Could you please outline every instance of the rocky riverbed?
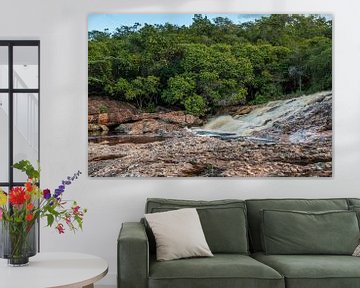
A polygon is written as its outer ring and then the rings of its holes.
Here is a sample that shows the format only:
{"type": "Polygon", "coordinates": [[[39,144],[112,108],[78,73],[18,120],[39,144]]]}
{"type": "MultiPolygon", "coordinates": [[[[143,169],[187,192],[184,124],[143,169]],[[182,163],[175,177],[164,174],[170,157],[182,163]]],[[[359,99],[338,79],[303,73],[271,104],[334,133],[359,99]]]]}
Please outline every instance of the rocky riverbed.
{"type": "Polygon", "coordinates": [[[332,175],[332,92],[322,92],[315,94],[286,100],[276,101],[260,106],[235,107],[228,115],[220,115],[205,122],[198,118],[180,111],[161,111],[153,113],[141,113],[131,105],[93,97],[89,98],[89,146],[88,151],[90,177],[180,177],[201,176],[205,177],[254,176],[328,177],[332,175]]]}

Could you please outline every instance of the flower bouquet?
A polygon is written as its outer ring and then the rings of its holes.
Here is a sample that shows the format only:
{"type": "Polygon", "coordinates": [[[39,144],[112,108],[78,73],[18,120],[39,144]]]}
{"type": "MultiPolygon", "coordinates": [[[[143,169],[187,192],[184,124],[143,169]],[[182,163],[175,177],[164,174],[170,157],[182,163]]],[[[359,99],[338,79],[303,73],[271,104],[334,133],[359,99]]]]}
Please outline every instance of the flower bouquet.
{"type": "Polygon", "coordinates": [[[52,192],[48,189],[41,190],[38,185],[40,178],[40,169],[35,169],[28,160],[23,160],[13,165],[13,167],[20,170],[26,174],[28,178],[23,187],[12,187],[7,195],[0,187],[0,222],[1,226],[0,253],[0,257],[8,259],[8,264],[16,266],[28,264],[29,257],[36,255],[36,239],[35,226],[39,218],[45,218],[49,227],[54,227],[60,235],[65,232],[66,226],[71,231],[82,229],[83,219],[86,209],[81,209],[79,205],[74,201],[69,202],[63,199],[63,193],[68,185],[69,185],[80,176],[81,172],[79,171],[72,176],[62,181],[60,185],[52,192]]]}

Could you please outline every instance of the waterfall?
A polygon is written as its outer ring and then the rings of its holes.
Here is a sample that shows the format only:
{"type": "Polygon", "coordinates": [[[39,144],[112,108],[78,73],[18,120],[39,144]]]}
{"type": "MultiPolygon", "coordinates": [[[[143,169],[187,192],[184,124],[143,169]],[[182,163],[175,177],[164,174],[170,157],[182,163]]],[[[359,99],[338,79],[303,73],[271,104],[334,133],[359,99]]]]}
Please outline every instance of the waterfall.
{"type": "Polygon", "coordinates": [[[251,139],[263,142],[276,141],[283,139],[295,143],[310,141],[317,138],[317,131],[325,131],[331,122],[331,114],[332,92],[320,92],[311,95],[307,95],[291,99],[272,101],[266,104],[257,107],[247,114],[243,115],[233,115],[235,116],[226,115],[218,116],[210,120],[202,127],[192,128],[193,132],[200,136],[207,136],[220,138],[224,140],[235,139],[251,139]]]}

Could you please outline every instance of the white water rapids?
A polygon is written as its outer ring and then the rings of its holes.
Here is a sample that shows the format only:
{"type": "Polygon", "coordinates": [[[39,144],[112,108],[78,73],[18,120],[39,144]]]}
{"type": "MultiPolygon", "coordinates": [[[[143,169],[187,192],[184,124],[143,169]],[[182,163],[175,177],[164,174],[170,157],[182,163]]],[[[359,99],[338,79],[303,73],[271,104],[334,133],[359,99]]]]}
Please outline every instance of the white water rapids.
{"type": "MultiPolygon", "coordinates": [[[[301,142],[305,142],[313,137],[314,133],[318,130],[317,127],[303,127],[296,123],[302,123],[306,118],[310,118],[326,109],[331,109],[332,92],[320,92],[315,94],[303,96],[291,99],[274,101],[270,102],[265,105],[257,107],[246,115],[237,115],[233,116],[227,115],[219,116],[212,119],[202,127],[192,128],[192,131],[198,135],[203,136],[217,137],[225,140],[230,139],[239,139],[244,138],[252,140],[257,140],[263,142],[271,142],[275,141],[271,134],[267,134],[266,131],[273,131],[279,126],[283,127],[287,126],[291,126],[292,132],[287,136],[289,141],[294,143],[301,142]]],[[[278,130],[277,135],[285,132],[278,130]]]]}

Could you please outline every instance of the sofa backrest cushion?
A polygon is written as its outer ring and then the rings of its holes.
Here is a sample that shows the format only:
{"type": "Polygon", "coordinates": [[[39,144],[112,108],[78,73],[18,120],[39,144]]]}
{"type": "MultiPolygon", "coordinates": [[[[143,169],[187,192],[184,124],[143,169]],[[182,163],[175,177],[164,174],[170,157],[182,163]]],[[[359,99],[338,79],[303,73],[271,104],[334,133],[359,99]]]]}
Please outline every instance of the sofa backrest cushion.
{"type": "MultiPolygon", "coordinates": [[[[205,201],[183,200],[151,198],[147,200],[146,209],[145,213],[151,213],[162,212],[184,208],[196,208],[199,216],[205,237],[210,249],[214,253],[225,253],[248,254],[249,250],[247,231],[247,215],[245,202],[241,200],[225,200],[205,201]]],[[[149,235],[149,240],[150,242],[154,241],[152,235],[149,235]]],[[[153,248],[154,244],[149,243],[153,248]]],[[[148,233],[150,232],[148,228],[148,233]]]]}
{"type": "Polygon", "coordinates": [[[348,199],[349,210],[354,211],[356,212],[358,220],[359,227],[360,229],[360,199],[356,198],[348,198],[347,201],[348,199]]]}
{"type": "Polygon", "coordinates": [[[360,199],[358,198],[349,198],[347,199],[349,207],[354,206],[359,206],[360,208],[360,199]]]}
{"type": "Polygon", "coordinates": [[[257,252],[262,251],[261,238],[261,215],[260,211],[266,209],[279,210],[286,210],[309,211],[318,211],[341,210],[348,210],[348,205],[346,199],[254,199],[252,200],[246,200],[247,211],[248,215],[249,232],[251,248],[252,252],[257,252]]]}
{"type": "Polygon", "coordinates": [[[341,255],[352,255],[359,242],[359,236],[360,236],[357,217],[355,212],[346,210],[335,211],[313,212],[294,211],[284,210],[262,210],[262,224],[261,222],[262,232],[263,248],[266,254],[271,255],[279,255],[283,254],[292,255],[318,254],[341,255]]]}

